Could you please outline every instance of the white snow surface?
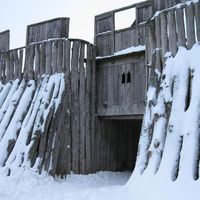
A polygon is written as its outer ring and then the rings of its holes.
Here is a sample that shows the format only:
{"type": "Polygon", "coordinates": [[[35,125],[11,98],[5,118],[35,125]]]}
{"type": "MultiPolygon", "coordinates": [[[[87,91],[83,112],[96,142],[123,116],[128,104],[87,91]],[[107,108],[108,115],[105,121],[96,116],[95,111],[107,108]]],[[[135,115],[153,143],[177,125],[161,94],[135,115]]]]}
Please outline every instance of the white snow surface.
{"type": "Polygon", "coordinates": [[[2,174],[0,176],[0,199],[3,200],[105,200],[105,199],[109,200],[113,199],[115,200],[124,199],[124,187],[122,187],[127,181],[130,176],[130,172],[100,172],[96,174],[84,175],[77,175],[71,174],[66,177],[66,179],[54,178],[49,176],[45,174],[39,175],[33,171],[27,170],[23,170],[22,168],[12,172],[11,176],[7,177],[2,174]]]}

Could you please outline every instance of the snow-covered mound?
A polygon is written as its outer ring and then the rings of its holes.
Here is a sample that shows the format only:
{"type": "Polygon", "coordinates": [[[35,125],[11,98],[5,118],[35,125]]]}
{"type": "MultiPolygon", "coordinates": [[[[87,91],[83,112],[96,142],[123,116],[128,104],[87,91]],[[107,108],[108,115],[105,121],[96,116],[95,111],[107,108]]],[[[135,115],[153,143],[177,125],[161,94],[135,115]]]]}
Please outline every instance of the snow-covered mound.
{"type": "Polygon", "coordinates": [[[199,176],[200,170],[199,166],[200,152],[200,55],[199,57],[200,48],[200,44],[195,44],[191,50],[187,50],[183,47],[179,47],[178,53],[174,58],[170,57],[167,59],[165,69],[161,75],[155,70],[154,78],[159,78],[151,84],[147,96],[147,106],[142,129],[136,166],[132,176],[127,185],[130,193],[130,197],[137,200],[147,200],[151,199],[156,200],[186,200],[190,199],[195,200],[199,200],[200,196],[199,188],[200,186],[199,176]]]}
{"type": "Polygon", "coordinates": [[[0,89],[0,170],[5,172],[8,176],[12,171],[12,169],[19,167],[32,167],[37,171],[41,172],[44,167],[46,167],[46,171],[50,171],[52,167],[53,142],[55,141],[56,135],[53,131],[49,131],[54,128],[51,126],[50,121],[55,123],[55,115],[59,107],[64,89],[65,82],[64,79],[64,74],[57,74],[50,76],[43,76],[38,84],[34,80],[26,81],[25,80],[19,81],[18,79],[8,82],[5,86],[1,85],[0,89]]]}

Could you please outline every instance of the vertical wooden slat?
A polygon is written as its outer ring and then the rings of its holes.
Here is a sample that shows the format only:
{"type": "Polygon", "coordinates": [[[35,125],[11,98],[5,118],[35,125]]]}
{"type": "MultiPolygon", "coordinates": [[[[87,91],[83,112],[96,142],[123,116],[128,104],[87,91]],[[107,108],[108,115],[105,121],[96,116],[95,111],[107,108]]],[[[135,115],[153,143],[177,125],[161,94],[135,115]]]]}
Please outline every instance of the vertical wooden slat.
{"type": "Polygon", "coordinates": [[[194,10],[195,18],[196,26],[196,30],[197,40],[200,41],[200,3],[198,2],[199,3],[194,3],[194,10]]]}
{"type": "Polygon", "coordinates": [[[80,75],[80,79],[79,96],[79,104],[80,108],[79,112],[80,136],[80,159],[79,157],[80,163],[80,173],[85,174],[86,165],[85,164],[86,160],[85,153],[85,138],[86,124],[85,111],[86,91],[86,84],[84,62],[85,45],[82,43],[81,42],[80,48],[79,65],[80,75]]]}
{"type": "Polygon", "coordinates": [[[40,46],[40,67],[39,68],[40,72],[40,76],[42,76],[45,72],[45,58],[46,44],[44,43],[43,42],[40,46]]]}
{"type": "Polygon", "coordinates": [[[57,48],[58,42],[56,41],[53,42],[52,51],[52,74],[53,74],[57,72],[57,48]]]}
{"type": "Polygon", "coordinates": [[[161,22],[160,20],[161,26],[161,36],[162,52],[162,58],[164,58],[165,54],[168,50],[168,43],[167,28],[167,19],[166,12],[162,12],[160,15],[160,18],[161,22]]]}
{"type": "Polygon", "coordinates": [[[80,154],[79,147],[80,143],[79,139],[80,135],[79,136],[80,131],[79,122],[79,97],[78,93],[79,87],[78,82],[79,84],[79,75],[78,64],[79,52],[80,42],[76,41],[74,41],[72,50],[71,69],[71,80],[72,98],[71,96],[72,102],[71,100],[72,106],[72,112],[71,110],[72,116],[72,170],[74,173],[78,173],[80,172],[79,159],[79,152],[80,154]]]}
{"type": "Polygon", "coordinates": [[[23,59],[24,49],[20,49],[19,52],[19,63],[18,76],[19,80],[23,79],[22,78],[22,73],[23,63],[23,59]]]}
{"type": "Polygon", "coordinates": [[[45,70],[45,74],[50,75],[52,74],[51,69],[51,64],[52,50],[52,42],[50,41],[49,40],[46,44],[46,55],[45,70]]]}
{"type": "Polygon", "coordinates": [[[172,10],[168,12],[167,18],[169,30],[169,50],[172,54],[174,57],[177,51],[177,41],[176,26],[175,15],[175,11],[173,8],[172,10]]]}
{"type": "Polygon", "coordinates": [[[192,5],[188,5],[188,7],[187,5],[185,9],[186,13],[186,26],[187,30],[186,28],[187,32],[187,48],[190,49],[191,49],[195,42],[195,34],[194,19],[194,12],[193,7],[192,5]]]}
{"type": "Polygon", "coordinates": [[[63,48],[63,41],[61,40],[59,41],[58,42],[58,49],[57,53],[58,51],[57,56],[57,61],[58,73],[59,73],[63,72],[62,63],[63,48]]]}
{"type": "Polygon", "coordinates": [[[36,46],[32,45],[30,47],[29,57],[28,68],[28,80],[34,79],[33,78],[33,69],[34,63],[35,51],[35,47],[36,46]]]}
{"type": "Polygon", "coordinates": [[[69,40],[65,40],[64,42],[64,46],[63,48],[64,52],[63,53],[63,72],[66,73],[67,71],[70,72],[66,69],[70,69],[70,58],[71,46],[71,42],[69,40]]]}
{"type": "Polygon", "coordinates": [[[6,77],[6,84],[10,79],[10,61],[9,63],[10,59],[10,54],[11,53],[7,52],[5,54],[5,63],[6,77]]]}
{"type": "Polygon", "coordinates": [[[10,67],[9,65],[10,69],[10,73],[9,78],[10,76],[9,80],[13,80],[14,76],[14,54],[13,50],[9,52],[10,56],[9,61],[10,65],[9,63],[10,67]]]}
{"type": "Polygon", "coordinates": [[[0,82],[4,81],[3,80],[3,74],[2,76],[3,70],[3,53],[0,53],[0,82]]]}
{"type": "Polygon", "coordinates": [[[184,18],[184,13],[182,8],[178,8],[177,10],[176,8],[176,18],[177,26],[178,42],[178,46],[186,46],[186,40],[185,33],[184,18]]]}
{"type": "Polygon", "coordinates": [[[155,19],[155,28],[156,42],[156,48],[161,48],[161,27],[159,17],[156,16],[155,19]]]}
{"type": "Polygon", "coordinates": [[[18,54],[17,50],[14,50],[13,54],[14,52],[14,79],[20,78],[18,77],[19,71],[19,61],[18,54]]]}
{"type": "Polygon", "coordinates": [[[95,154],[96,156],[95,147],[95,140],[96,142],[95,133],[95,114],[96,108],[95,110],[96,100],[96,59],[96,47],[92,45],[91,46],[92,56],[92,60],[91,65],[92,63],[91,70],[91,103],[90,107],[91,113],[90,111],[91,119],[91,126],[90,124],[92,139],[92,171],[94,171],[96,167],[95,168],[96,159],[95,154]]]}
{"type": "Polygon", "coordinates": [[[36,81],[40,73],[40,44],[36,44],[35,47],[35,75],[36,81]]]}
{"type": "Polygon", "coordinates": [[[89,43],[87,46],[86,71],[86,99],[85,103],[86,113],[86,127],[85,132],[86,136],[85,141],[86,139],[86,173],[89,173],[91,169],[91,132],[90,125],[91,119],[90,110],[91,98],[90,100],[91,95],[91,91],[92,77],[91,78],[92,69],[91,56],[92,58],[91,46],[89,43]]]}

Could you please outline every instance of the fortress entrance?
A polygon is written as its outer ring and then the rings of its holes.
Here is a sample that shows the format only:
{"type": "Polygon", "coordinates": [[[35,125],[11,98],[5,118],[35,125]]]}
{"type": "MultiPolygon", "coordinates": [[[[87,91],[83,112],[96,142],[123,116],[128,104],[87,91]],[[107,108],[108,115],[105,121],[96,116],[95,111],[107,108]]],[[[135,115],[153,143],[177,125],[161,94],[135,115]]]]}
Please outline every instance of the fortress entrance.
{"type": "Polygon", "coordinates": [[[109,171],[125,171],[134,169],[137,155],[137,151],[140,134],[142,123],[142,119],[132,120],[122,120],[117,119],[113,120],[108,119],[99,120],[99,129],[97,139],[97,165],[98,170],[109,171]]]}

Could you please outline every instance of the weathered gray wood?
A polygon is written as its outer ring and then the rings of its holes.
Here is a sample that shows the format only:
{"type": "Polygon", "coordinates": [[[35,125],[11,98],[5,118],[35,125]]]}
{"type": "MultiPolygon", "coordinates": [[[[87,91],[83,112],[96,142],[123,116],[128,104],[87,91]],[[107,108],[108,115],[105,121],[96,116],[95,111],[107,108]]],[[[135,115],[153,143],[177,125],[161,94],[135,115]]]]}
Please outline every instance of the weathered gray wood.
{"type": "Polygon", "coordinates": [[[51,70],[52,70],[51,64],[52,54],[52,42],[50,41],[49,40],[46,44],[46,55],[45,70],[45,74],[50,75],[52,74],[51,70]]]}
{"type": "Polygon", "coordinates": [[[19,61],[18,54],[17,50],[15,50],[13,51],[14,59],[14,80],[20,77],[18,77],[19,71],[19,61]]]}
{"type": "Polygon", "coordinates": [[[35,78],[37,79],[40,74],[40,44],[36,44],[35,47],[35,78]]]}
{"type": "Polygon", "coordinates": [[[14,51],[10,51],[9,53],[10,55],[9,62],[10,64],[9,68],[10,66],[10,72],[9,70],[10,75],[9,73],[9,79],[12,80],[14,79],[14,51]]]}
{"type": "Polygon", "coordinates": [[[65,40],[63,46],[64,44],[63,51],[63,62],[62,66],[64,74],[65,73],[69,73],[70,65],[70,58],[71,46],[71,42],[69,40],[65,40]]]}
{"type": "Polygon", "coordinates": [[[40,70],[39,68],[40,72],[40,76],[42,76],[45,72],[45,56],[46,44],[44,43],[40,45],[40,60],[39,58],[40,62],[40,68],[39,66],[40,70]]]}
{"type": "Polygon", "coordinates": [[[152,54],[156,47],[156,43],[155,30],[155,21],[151,21],[148,26],[149,28],[149,43],[151,54],[152,54]]]}
{"type": "Polygon", "coordinates": [[[96,168],[95,164],[96,162],[95,141],[96,141],[95,134],[95,115],[96,109],[95,111],[96,99],[96,60],[95,62],[96,54],[96,47],[92,45],[91,46],[92,55],[91,68],[91,106],[91,113],[90,111],[91,119],[91,126],[90,124],[91,129],[91,133],[92,141],[91,139],[92,156],[92,164],[91,168],[92,172],[95,172],[95,168],[96,168]]]}
{"type": "Polygon", "coordinates": [[[57,57],[57,61],[58,73],[64,72],[63,71],[62,65],[63,51],[63,41],[61,40],[59,41],[58,42],[58,46],[57,57]]]}
{"type": "Polygon", "coordinates": [[[194,3],[193,7],[194,6],[195,21],[196,23],[196,33],[198,41],[200,41],[200,3],[194,3]]]}
{"type": "Polygon", "coordinates": [[[52,69],[52,74],[56,73],[57,71],[57,54],[58,56],[57,51],[58,42],[56,41],[53,42],[52,51],[52,65],[51,63],[52,69]]]}
{"type": "Polygon", "coordinates": [[[84,63],[85,45],[86,44],[81,44],[80,47],[79,66],[80,75],[80,79],[79,95],[79,103],[80,109],[79,113],[80,127],[80,158],[79,156],[80,162],[80,173],[86,174],[85,173],[86,166],[85,147],[85,142],[86,121],[85,114],[86,110],[85,110],[86,92],[86,81],[84,63]]]}
{"type": "Polygon", "coordinates": [[[22,78],[22,72],[23,62],[23,58],[24,50],[22,49],[20,50],[19,51],[19,63],[18,76],[19,80],[23,79],[22,78]]]}
{"type": "Polygon", "coordinates": [[[52,38],[68,38],[69,30],[69,18],[57,18],[55,19],[49,20],[27,26],[27,32],[26,45],[31,44],[29,43],[37,42],[45,40],[52,38]]]}
{"type": "Polygon", "coordinates": [[[90,124],[91,126],[91,112],[90,114],[91,108],[91,90],[92,78],[92,64],[91,60],[92,56],[91,48],[91,44],[89,44],[87,45],[86,70],[86,98],[85,102],[86,114],[86,124],[85,131],[86,137],[85,135],[86,143],[86,173],[89,173],[91,169],[91,133],[90,124]]]}
{"type": "Polygon", "coordinates": [[[186,41],[185,32],[184,17],[183,9],[182,8],[178,8],[177,10],[176,8],[176,19],[178,39],[178,46],[186,46],[186,41]]]}
{"type": "Polygon", "coordinates": [[[33,72],[34,68],[33,70],[34,64],[35,51],[35,47],[36,46],[32,45],[31,44],[29,54],[28,69],[28,80],[34,79],[33,78],[33,72]]]}
{"type": "Polygon", "coordinates": [[[72,136],[73,134],[72,141],[72,168],[73,172],[78,173],[80,172],[79,159],[80,152],[79,150],[80,140],[80,135],[79,116],[79,102],[78,89],[79,89],[78,85],[79,75],[78,64],[79,52],[80,42],[75,41],[73,44],[72,50],[71,69],[71,88],[73,92],[72,93],[71,101],[72,105],[71,111],[72,115],[72,125],[71,123],[72,129],[72,136]]]}
{"type": "Polygon", "coordinates": [[[187,48],[190,49],[191,49],[195,42],[195,34],[194,19],[194,12],[193,7],[192,5],[188,5],[188,7],[187,5],[185,9],[186,13],[186,22],[187,38],[187,48]]]}
{"type": "Polygon", "coordinates": [[[162,58],[166,57],[165,56],[165,54],[168,50],[169,45],[168,44],[167,28],[167,18],[166,14],[167,14],[166,12],[162,12],[160,15],[161,32],[161,36],[162,52],[162,58]]]}
{"type": "Polygon", "coordinates": [[[5,63],[6,77],[6,81],[7,83],[10,79],[10,54],[11,53],[7,52],[5,54],[5,63]]]}
{"type": "Polygon", "coordinates": [[[168,13],[167,18],[169,30],[169,51],[173,54],[171,55],[175,56],[177,52],[177,40],[176,27],[175,14],[175,10],[170,10],[168,13]]]}

